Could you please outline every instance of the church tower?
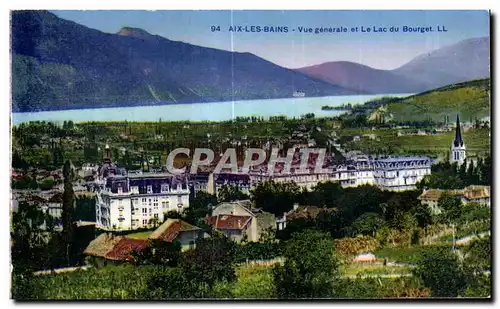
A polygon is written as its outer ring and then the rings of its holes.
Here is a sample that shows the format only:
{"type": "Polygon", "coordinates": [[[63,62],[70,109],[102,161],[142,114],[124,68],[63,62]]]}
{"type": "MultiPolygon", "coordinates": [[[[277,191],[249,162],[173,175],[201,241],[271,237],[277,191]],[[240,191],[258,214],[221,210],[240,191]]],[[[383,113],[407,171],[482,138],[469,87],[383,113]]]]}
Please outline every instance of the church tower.
{"type": "Polygon", "coordinates": [[[456,163],[460,166],[461,165],[465,162],[466,158],[466,148],[462,138],[460,123],[459,119],[459,115],[457,113],[457,118],[456,129],[455,138],[452,144],[451,148],[450,159],[450,163],[456,163]]]}

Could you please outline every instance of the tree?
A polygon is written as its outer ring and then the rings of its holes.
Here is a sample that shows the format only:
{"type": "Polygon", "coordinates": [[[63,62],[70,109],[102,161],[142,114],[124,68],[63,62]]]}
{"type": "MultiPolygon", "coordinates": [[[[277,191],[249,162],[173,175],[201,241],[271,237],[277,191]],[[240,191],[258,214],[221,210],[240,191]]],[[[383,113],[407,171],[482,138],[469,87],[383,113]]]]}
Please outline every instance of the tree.
{"type": "Polygon", "coordinates": [[[73,214],[74,206],[74,197],[73,186],[74,172],[71,167],[71,163],[69,160],[64,163],[63,171],[64,185],[63,202],[62,209],[63,235],[65,245],[67,254],[67,260],[68,266],[70,263],[70,251],[72,242],[73,230],[72,218],[73,214]]]}
{"type": "Polygon", "coordinates": [[[236,247],[235,243],[226,237],[214,235],[210,238],[198,238],[196,242],[196,249],[185,252],[180,263],[180,267],[187,279],[195,282],[199,285],[206,285],[211,289],[217,281],[226,281],[231,282],[236,279],[235,266],[234,268],[236,247]]]}
{"type": "Polygon", "coordinates": [[[319,183],[314,187],[312,192],[309,194],[310,200],[310,204],[315,206],[332,208],[336,206],[335,203],[343,191],[342,186],[337,182],[333,182],[327,181],[329,182],[323,182],[319,183]]]}
{"type": "Polygon", "coordinates": [[[420,203],[418,203],[416,207],[412,211],[414,216],[417,221],[417,226],[420,228],[424,228],[433,223],[433,219],[429,207],[420,203]]]}
{"type": "Polygon", "coordinates": [[[491,238],[489,237],[473,240],[468,246],[464,248],[464,265],[466,265],[466,269],[468,276],[468,288],[462,295],[466,297],[487,297],[491,296],[492,279],[491,274],[486,272],[491,271],[491,260],[492,256],[491,245],[491,238]]]}
{"type": "Polygon", "coordinates": [[[351,226],[352,230],[354,236],[358,234],[366,235],[375,236],[376,232],[381,228],[384,223],[384,220],[378,213],[369,212],[362,215],[355,220],[351,226]]]}
{"type": "Polygon", "coordinates": [[[291,210],[296,202],[300,193],[300,187],[294,182],[276,182],[272,180],[271,181],[259,182],[256,187],[252,191],[252,200],[255,204],[257,208],[262,208],[264,211],[272,213],[276,216],[282,216],[284,212],[291,210]]]}
{"type": "Polygon", "coordinates": [[[486,238],[478,239],[473,240],[464,250],[465,257],[464,262],[468,267],[473,268],[477,272],[482,272],[487,271],[491,269],[491,259],[492,255],[491,246],[491,237],[486,238]]]}
{"type": "Polygon", "coordinates": [[[301,298],[327,298],[332,296],[334,281],[338,272],[338,266],[334,251],[334,245],[332,239],[326,234],[317,231],[307,230],[303,232],[293,234],[292,239],[288,240],[285,244],[284,254],[285,262],[283,266],[276,266],[273,270],[273,277],[278,297],[286,299],[301,298]]]}
{"type": "Polygon", "coordinates": [[[152,217],[154,218],[150,218],[148,221],[148,224],[153,226],[155,228],[157,227],[159,223],[159,219],[156,217],[152,217]]]}
{"type": "Polygon", "coordinates": [[[181,253],[181,244],[176,241],[172,243],[167,242],[160,240],[150,240],[146,248],[137,252],[133,252],[134,262],[139,265],[145,265],[149,264],[158,265],[164,265],[168,266],[173,267],[177,266],[179,262],[181,253]]]}
{"type": "Polygon", "coordinates": [[[448,224],[454,223],[460,218],[461,212],[461,201],[459,197],[450,195],[450,194],[446,192],[441,195],[438,201],[438,206],[442,211],[442,215],[445,220],[448,224]]]}
{"type": "Polygon", "coordinates": [[[161,273],[154,274],[148,282],[146,292],[144,296],[145,299],[182,299],[197,298],[201,296],[199,291],[200,289],[195,282],[188,280],[181,268],[175,267],[167,270],[161,273]]]}
{"type": "MultiPolygon", "coordinates": [[[[45,214],[35,206],[20,202],[17,211],[12,214],[11,251],[11,259],[13,268],[12,275],[12,299],[19,300],[38,299],[39,293],[32,282],[33,278],[33,272],[40,269],[51,267],[55,262],[58,255],[47,242],[45,228],[51,231],[50,220],[50,216],[45,214]]],[[[49,242],[55,243],[50,238],[49,242]]]]}
{"type": "Polygon", "coordinates": [[[198,224],[199,220],[211,214],[212,209],[211,208],[217,204],[217,197],[204,191],[197,192],[195,197],[190,196],[190,206],[184,212],[184,216],[186,221],[195,225],[198,224]]]}
{"type": "Polygon", "coordinates": [[[75,199],[75,208],[72,214],[72,221],[88,221],[95,222],[96,218],[96,210],[95,212],[96,199],[91,197],[82,196],[75,199]]]}
{"type": "Polygon", "coordinates": [[[218,198],[218,202],[230,202],[238,200],[243,200],[248,199],[248,195],[245,194],[239,190],[236,186],[232,185],[224,185],[218,190],[217,194],[218,198]]]}
{"type": "Polygon", "coordinates": [[[487,154],[489,155],[483,159],[485,160],[480,161],[480,165],[478,162],[478,167],[479,171],[480,179],[481,184],[486,185],[491,185],[492,169],[492,165],[491,154],[487,154]]]}
{"type": "Polygon", "coordinates": [[[425,285],[431,289],[431,295],[435,297],[456,297],[467,287],[467,278],[463,268],[458,259],[457,255],[448,249],[442,248],[434,248],[425,252],[424,252],[413,273],[422,280],[425,285]]]}

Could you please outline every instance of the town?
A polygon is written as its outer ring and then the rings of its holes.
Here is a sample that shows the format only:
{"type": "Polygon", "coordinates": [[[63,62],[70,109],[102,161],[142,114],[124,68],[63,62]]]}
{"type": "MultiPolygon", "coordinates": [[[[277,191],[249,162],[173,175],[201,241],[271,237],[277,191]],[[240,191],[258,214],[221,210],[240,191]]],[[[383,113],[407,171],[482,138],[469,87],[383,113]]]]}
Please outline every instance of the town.
{"type": "MultiPolygon", "coordinates": [[[[414,271],[416,257],[433,248],[461,248],[489,236],[490,214],[490,158],[481,156],[481,151],[469,157],[463,130],[471,124],[462,124],[457,114],[453,130],[442,130],[453,134],[448,141],[449,150],[439,157],[408,155],[374,155],[357,150],[345,151],[345,145],[359,142],[349,142],[333,133],[328,135],[323,155],[309,127],[320,133],[323,129],[310,124],[318,122],[329,125],[328,121],[307,117],[296,122],[303,122],[288,138],[276,143],[293,147],[278,152],[267,140],[253,145],[242,138],[214,151],[216,159],[212,161],[200,154],[194,159],[176,151],[171,164],[185,173],[170,173],[166,165],[156,164],[169,161],[164,152],[159,158],[140,152],[139,169],[132,169],[131,156],[118,142],[129,142],[134,123],[127,123],[117,141],[98,142],[94,135],[92,145],[102,145],[91,151],[83,149],[84,155],[97,161],[88,162],[80,160],[80,167],[66,161],[63,169],[32,167],[20,152],[13,164],[22,166],[12,170],[14,224],[25,224],[29,216],[38,216],[37,224],[30,223],[31,232],[44,235],[35,247],[60,246],[69,231],[74,239],[68,252],[51,252],[46,247],[36,263],[28,267],[35,281],[54,276],[74,276],[84,270],[87,275],[115,265],[137,265],[165,263],[176,266],[185,254],[207,249],[206,239],[226,239],[236,246],[233,261],[240,269],[257,269],[268,277],[273,265],[282,265],[285,259],[282,245],[293,240],[294,233],[312,229],[334,238],[335,247],[343,255],[343,280],[360,280],[365,284],[378,274],[390,282],[392,276],[401,280],[405,290],[402,295],[429,295],[429,290],[413,279],[403,279],[414,271]],[[231,165],[216,169],[231,145],[239,163],[253,161],[262,163],[235,171],[231,165]],[[262,146],[264,161],[255,156],[245,159],[248,148],[238,146],[243,141],[249,146],[262,146]],[[68,211],[64,205],[70,191],[73,208],[68,211]],[[170,248],[171,253],[153,254],[159,248],[170,248]],[[192,173],[191,164],[196,164],[196,173],[192,173]],[[178,255],[172,255],[177,245],[178,255]],[[456,207],[463,208],[458,215],[456,207]]],[[[53,160],[61,160],[57,156],[67,139],[61,134],[72,134],[71,142],[79,141],[77,131],[91,132],[89,124],[64,123],[61,129],[49,123],[32,123],[18,128],[24,142],[30,142],[28,133],[45,136],[38,145],[52,153],[53,160]]],[[[235,297],[260,297],[259,291],[255,290],[235,297]]],[[[396,138],[401,135],[401,127],[390,128],[396,138]]],[[[389,130],[382,127],[372,130],[376,140],[378,130],[389,130]]],[[[309,235],[312,241],[321,241],[317,236],[309,235]]],[[[20,263],[32,263],[19,258],[20,263]]],[[[101,130],[107,125],[99,124],[101,130]]]]}
{"type": "Polygon", "coordinates": [[[493,299],[492,249],[493,167],[491,100],[491,12],[484,10],[431,11],[323,10],[54,10],[10,10],[10,197],[10,296],[14,301],[97,300],[169,301],[174,300],[281,300],[406,300],[471,299],[488,302],[493,299]]]}

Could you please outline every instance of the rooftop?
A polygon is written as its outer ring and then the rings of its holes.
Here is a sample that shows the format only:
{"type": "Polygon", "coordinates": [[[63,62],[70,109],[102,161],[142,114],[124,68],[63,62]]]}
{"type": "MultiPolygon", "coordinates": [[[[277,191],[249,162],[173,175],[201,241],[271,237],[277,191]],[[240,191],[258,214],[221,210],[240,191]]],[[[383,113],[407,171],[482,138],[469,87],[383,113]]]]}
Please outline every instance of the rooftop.
{"type": "Polygon", "coordinates": [[[213,226],[217,229],[225,230],[229,229],[234,230],[243,230],[252,218],[251,216],[242,216],[228,215],[220,214],[222,215],[208,217],[204,219],[209,225],[213,226]]]}
{"type": "Polygon", "coordinates": [[[126,261],[131,259],[131,254],[135,251],[140,251],[146,248],[148,241],[141,239],[134,239],[123,237],[113,246],[113,248],[104,256],[108,259],[115,260],[126,261]]]}
{"type": "Polygon", "coordinates": [[[427,190],[422,193],[419,197],[420,200],[438,201],[442,194],[446,192],[447,193],[456,196],[464,197],[469,200],[489,198],[490,196],[490,187],[488,186],[472,185],[460,190],[453,190],[431,189],[427,190]]]}
{"type": "Polygon", "coordinates": [[[157,239],[162,240],[168,242],[173,242],[177,237],[180,233],[185,231],[202,230],[197,227],[179,219],[171,219],[169,218],[148,237],[151,239],[157,239]]]}

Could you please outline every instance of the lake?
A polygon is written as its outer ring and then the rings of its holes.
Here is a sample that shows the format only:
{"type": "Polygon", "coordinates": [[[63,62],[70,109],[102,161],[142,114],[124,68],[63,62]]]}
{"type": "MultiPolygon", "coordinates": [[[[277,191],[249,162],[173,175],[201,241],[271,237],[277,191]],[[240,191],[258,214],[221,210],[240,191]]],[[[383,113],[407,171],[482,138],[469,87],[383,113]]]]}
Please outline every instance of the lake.
{"type": "Polygon", "coordinates": [[[332,106],[338,106],[349,103],[354,104],[360,104],[373,99],[385,96],[400,97],[408,96],[412,94],[379,94],[375,95],[362,95],[294,98],[219,102],[205,103],[159,105],[153,106],[118,107],[108,108],[65,110],[39,112],[13,113],[11,122],[15,125],[25,122],[34,121],[44,121],[61,122],[70,120],[74,122],[97,121],[156,121],[160,120],[165,121],[221,121],[230,120],[236,117],[244,117],[255,116],[267,118],[273,116],[299,117],[308,113],[314,113],[316,117],[329,117],[338,115],[344,112],[337,110],[324,111],[320,108],[325,105],[332,106]]]}

